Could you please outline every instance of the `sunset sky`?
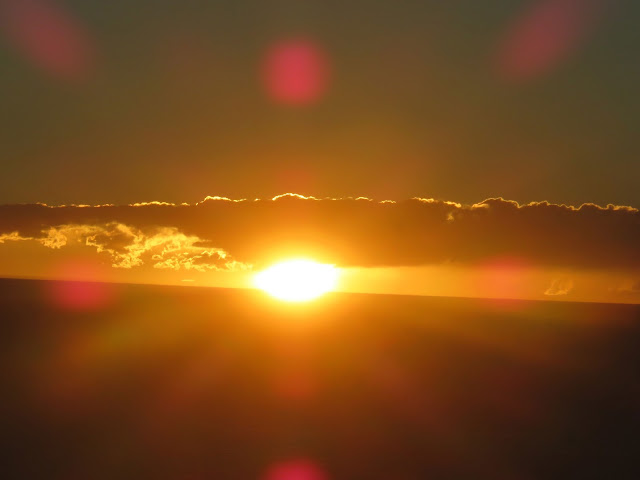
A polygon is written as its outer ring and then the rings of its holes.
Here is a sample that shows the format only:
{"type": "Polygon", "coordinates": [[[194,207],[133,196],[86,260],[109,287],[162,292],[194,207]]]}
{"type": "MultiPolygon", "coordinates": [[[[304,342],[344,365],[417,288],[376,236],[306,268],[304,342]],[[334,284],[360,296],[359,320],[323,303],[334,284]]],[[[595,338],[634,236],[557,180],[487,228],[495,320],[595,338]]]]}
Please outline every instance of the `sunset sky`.
{"type": "Polygon", "coordinates": [[[343,268],[339,289],[362,292],[626,302],[640,303],[640,146],[636,129],[640,122],[640,3],[629,0],[410,0],[327,1],[295,0],[172,1],[168,0],[0,0],[0,162],[0,276],[243,287],[255,271],[283,258],[306,257],[343,268]]]}

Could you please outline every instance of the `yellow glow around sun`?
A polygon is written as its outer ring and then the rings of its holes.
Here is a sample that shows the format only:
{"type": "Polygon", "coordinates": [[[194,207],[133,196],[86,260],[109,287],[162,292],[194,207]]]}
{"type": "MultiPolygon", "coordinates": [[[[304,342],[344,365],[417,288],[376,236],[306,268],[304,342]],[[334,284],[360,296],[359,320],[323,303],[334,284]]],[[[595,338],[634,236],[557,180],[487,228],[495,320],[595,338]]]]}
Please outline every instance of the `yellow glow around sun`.
{"type": "Polygon", "coordinates": [[[255,275],[254,280],[255,286],[276,298],[287,301],[296,302],[311,300],[335,289],[339,275],[339,271],[335,266],[317,263],[309,260],[297,259],[276,264],[255,275]]]}

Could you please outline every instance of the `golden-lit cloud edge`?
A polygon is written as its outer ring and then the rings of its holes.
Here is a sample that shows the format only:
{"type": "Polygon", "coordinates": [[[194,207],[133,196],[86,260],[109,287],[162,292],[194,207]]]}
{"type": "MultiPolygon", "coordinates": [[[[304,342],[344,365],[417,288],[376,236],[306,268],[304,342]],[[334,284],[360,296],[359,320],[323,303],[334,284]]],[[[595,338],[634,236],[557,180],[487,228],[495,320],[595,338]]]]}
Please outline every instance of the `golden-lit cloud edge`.
{"type": "MultiPolygon", "coordinates": [[[[378,201],[366,197],[324,198],[287,193],[265,200],[232,199],[212,195],[195,204],[177,204],[157,201],[120,205],[73,205],[51,206],[41,203],[0,206],[0,243],[24,241],[38,242],[45,247],[59,249],[72,243],[81,243],[110,258],[113,268],[132,268],[148,263],[159,269],[165,268],[204,271],[208,269],[224,270],[249,269],[285,255],[308,255],[344,267],[387,267],[443,264],[468,266],[505,259],[534,267],[597,269],[637,272],[640,268],[640,211],[630,206],[585,204],[574,206],[541,201],[524,204],[501,198],[492,198],[470,205],[449,201],[417,197],[401,201],[386,200],[378,201]]],[[[565,282],[549,288],[549,295],[562,295],[569,283],[565,282]]]]}

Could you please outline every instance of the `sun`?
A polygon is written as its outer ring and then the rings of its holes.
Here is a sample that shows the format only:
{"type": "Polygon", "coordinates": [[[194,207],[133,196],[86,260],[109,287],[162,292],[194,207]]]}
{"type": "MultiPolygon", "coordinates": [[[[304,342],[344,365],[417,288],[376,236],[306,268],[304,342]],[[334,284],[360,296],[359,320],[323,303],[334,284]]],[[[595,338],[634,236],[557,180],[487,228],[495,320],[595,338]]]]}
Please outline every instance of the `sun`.
{"type": "Polygon", "coordinates": [[[283,300],[293,302],[299,302],[311,300],[335,289],[339,274],[338,269],[333,265],[321,264],[307,259],[295,259],[276,264],[254,275],[254,285],[274,297],[283,300]]]}

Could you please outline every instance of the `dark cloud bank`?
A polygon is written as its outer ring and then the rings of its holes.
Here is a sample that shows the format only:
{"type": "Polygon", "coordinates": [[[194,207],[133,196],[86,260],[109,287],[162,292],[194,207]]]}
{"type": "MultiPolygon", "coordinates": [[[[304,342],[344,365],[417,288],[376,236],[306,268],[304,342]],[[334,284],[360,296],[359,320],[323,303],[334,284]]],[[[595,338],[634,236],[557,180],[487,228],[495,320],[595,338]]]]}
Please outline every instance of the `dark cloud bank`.
{"type": "MultiPolygon", "coordinates": [[[[68,206],[52,207],[40,204],[0,206],[0,241],[32,239],[54,248],[63,246],[71,231],[85,243],[115,255],[161,248],[165,253],[186,248],[198,254],[190,257],[219,259],[257,265],[284,256],[305,254],[343,266],[410,266],[443,263],[470,265],[501,259],[512,259],[532,266],[632,270],[640,270],[640,211],[632,207],[585,204],[577,208],[540,202],[523,205],[498,198],[467,206],[451,202],[416,198],[400,202],[375,202],[368,199],[317,199],[288,194],[269,200],[233,201],[212,196],[196,205],[153,203],[118,206],[68,206]]],[[[125,260],[120,266],[129,267],[141,264],[125,260]]]]}

